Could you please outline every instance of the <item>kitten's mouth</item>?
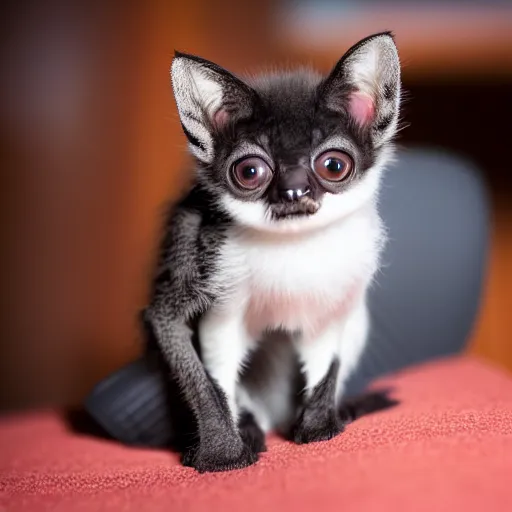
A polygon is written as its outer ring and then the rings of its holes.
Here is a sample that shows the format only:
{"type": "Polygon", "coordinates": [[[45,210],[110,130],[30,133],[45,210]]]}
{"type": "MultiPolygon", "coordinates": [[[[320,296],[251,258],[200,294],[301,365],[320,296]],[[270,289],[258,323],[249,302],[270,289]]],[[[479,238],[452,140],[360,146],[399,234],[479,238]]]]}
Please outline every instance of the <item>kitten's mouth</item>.
{"type": "Polygon", "coordinates": [[[308,216],[317,212],[320,206],[319,202],[307,196],[304,196],[297,200],[292,202],[271,204],[269,209],[273,219],[277,220],[288,219],[292,217],[303,216],[308,216]]]}

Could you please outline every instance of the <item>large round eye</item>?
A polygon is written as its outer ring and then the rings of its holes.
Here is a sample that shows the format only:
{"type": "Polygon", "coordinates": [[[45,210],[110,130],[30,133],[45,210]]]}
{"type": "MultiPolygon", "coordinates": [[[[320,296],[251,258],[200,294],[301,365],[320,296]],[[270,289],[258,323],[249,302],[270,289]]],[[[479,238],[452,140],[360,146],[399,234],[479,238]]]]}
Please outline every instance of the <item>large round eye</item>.
{"type": "Polygon", "coordinates": [[[314,171],[322,178],[328,181],[339,182],[349,177],[353,168],[353,162],[350,156],[340,151],[327,151],[319,156],[314,163],[314,171]]]}
{"type": "Polygon", "coordinates": [[[233,168],[233,173],[236,183],[242,188],[248,190],[255,190],[267,183],[272,174],[271,170],[267,163],[262,158],[256,157],[249,157],[241,160],[236,163],[233,168]]]}

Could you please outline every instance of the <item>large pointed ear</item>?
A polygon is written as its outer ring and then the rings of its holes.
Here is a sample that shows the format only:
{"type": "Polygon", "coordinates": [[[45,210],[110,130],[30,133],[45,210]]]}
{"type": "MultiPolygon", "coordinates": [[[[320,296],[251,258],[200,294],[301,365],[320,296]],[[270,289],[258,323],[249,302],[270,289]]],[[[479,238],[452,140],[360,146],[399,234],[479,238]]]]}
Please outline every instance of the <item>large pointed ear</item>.
{"type": "Polygon", "coordinates": [[[221,130],[229,123],[239,118],[250,116],[255,92],[247,85],[228,71],[211,62],[192,55],[176,52],[171,67],[171,76],[173,89],[182,126],[193,154],[202,161],[208,163],[213,160],[214,145],[213,138],[216,132],[221,130]]]}
{"type": "Polygon", "coordinates": [[[400,64],[396,46],[391,33],[386,32],[367,37],[349,49],[336,65],[323,84],[320,93],[321,100],[325,101],[328,108],[332,110],[348,114],[357,126],[370,133],[375,147],[380,146],[391,139],[396,132],[399,112],[400,96],[400,64]]]}

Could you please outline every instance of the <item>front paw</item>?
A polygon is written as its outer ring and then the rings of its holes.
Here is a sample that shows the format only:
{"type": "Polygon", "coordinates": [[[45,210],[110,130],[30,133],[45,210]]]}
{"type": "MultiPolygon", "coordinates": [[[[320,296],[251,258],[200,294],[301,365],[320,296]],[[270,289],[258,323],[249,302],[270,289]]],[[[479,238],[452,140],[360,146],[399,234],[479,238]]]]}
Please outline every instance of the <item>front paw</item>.
{"type": "Polygon", "coordinates": [[[240,414],[240,416],[238,425],[240,434],[245,445],[256,454],[266,451],[265,437],[264,433],[257,423],[252,413],[245,411],[240,414]]]}
{"type": "Polygon", "coordinates": [[[227,442],[220,447],[213,449],[207,445],[200,443],[184,452],[182,458],[182,462],[184,466],[192,467],[201,473],[210,472],[230,471],[247,467],[258,461],[258,455],[251,448],[243,443],[228,444],[227,442]]]}
{"type": "Polygon", "coordinates": [[[292,430],[292,439],[295,443],[300,444],[330,440],[336,436],[344,430],[344,426],[339,420],[334,409],[326,412],[320,413],[313,411],[306,410],[302,412],[292,430]]]}

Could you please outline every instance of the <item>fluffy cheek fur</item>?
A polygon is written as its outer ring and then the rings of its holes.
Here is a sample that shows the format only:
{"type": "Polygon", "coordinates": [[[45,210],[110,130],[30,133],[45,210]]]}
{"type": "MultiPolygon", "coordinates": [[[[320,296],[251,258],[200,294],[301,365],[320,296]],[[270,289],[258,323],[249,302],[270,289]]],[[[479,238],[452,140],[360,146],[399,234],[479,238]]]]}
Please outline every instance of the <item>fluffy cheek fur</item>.
{"type": "Polygon", "coordinates": [[[344,218],[370,202],[376,199],[383,169],[388,158],[381,158],[379,162],[366,172],[364,177],[346,191],[340,194],[333,194],[327,193],[323,196],[319,210],[314,214],[308,216],[279,220],[272,219],[268,213],[268,208],[264,201],[249,202],[240,200],[228,194],[222,196],[222,202],[225,209],[239,224],[259,231],[274,232],[306,232],[311,230],[320,229],[344,218]]]}

